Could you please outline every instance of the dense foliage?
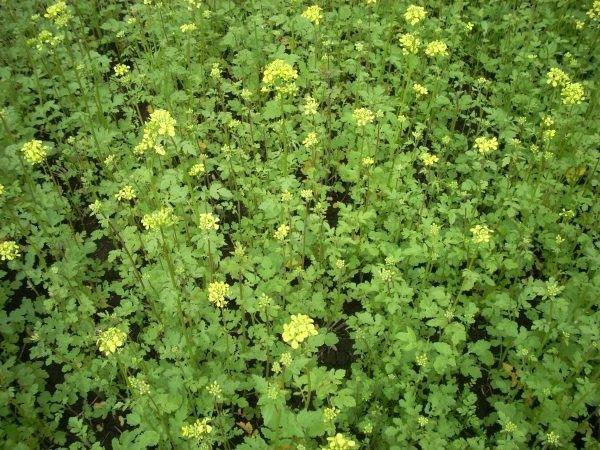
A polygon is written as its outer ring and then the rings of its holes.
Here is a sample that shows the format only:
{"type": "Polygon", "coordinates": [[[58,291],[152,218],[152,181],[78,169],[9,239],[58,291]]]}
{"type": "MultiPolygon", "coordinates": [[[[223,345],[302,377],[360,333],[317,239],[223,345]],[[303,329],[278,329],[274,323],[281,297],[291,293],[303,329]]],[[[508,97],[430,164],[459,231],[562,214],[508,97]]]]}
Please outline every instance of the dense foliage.
{"type": "Polygon", "coordinates": [[[323,0],[317,3],[299,0],[81,0],[65,1],[3,0],[0,14],[2,25],[0,211],[0,440],[7,449],[67,448],[72,449],[447,449],[598,448],[600,255],[598,217],[600,2],[588,0],[486,1],[323,0]]]}

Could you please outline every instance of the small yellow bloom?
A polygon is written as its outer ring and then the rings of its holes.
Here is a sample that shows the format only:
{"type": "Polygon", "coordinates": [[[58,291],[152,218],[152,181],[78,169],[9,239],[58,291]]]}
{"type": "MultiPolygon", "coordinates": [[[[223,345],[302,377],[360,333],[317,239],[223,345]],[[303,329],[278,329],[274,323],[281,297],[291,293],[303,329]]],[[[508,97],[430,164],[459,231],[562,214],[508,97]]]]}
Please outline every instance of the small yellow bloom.
{"type": "Polygon", "coordinates": [[[407,9],[404,15],[405,20],[412,25],[415,25],[421,21],[426,17],[427,13],[424,7],[414,5],[410,5],[407,9]]]}
{"type": "Polygon", "coordinates": [[[477,225],[469,230],[473,233],[472,240],[475,244],[488,243],[491,239],[492,235],[494,231],[484,225],[477,225]]]}
{"type": "Polygon", "coordinates": [[[203,419],[197,419],[193,424],[189,425],[183,425],[181,429],[181,433],[182,437],[190,439],[201,440],[208,434],[212,433],[212,427],[210,424],[210,418],[205,418],[203,419]]]}
{"type": "Polygon", "coordinates": [[[343,435],[341,433],[337,433],[334,437],[328,437],[327,439],[328,443],[327,447],[324,447],[324,450],[348,450],[352,448],[356,447],[356,442],[352,440],[347,438],[343,435]]]}
{"type": "Polygon", "coordinates": [[[122,200],[128,201],[132,200],[136,198],[136,193],[132,186],[128,185],[125,185],[120,191],[115,194],[115,198],[120,201],[124,201],[122,200]]]}
{"type": "Polygon", "coordinates": [[[284,240],[287,236],[290,230],[289,226],[285,224],[281,224],[277,229],[274,234],[275,238],[280,241],[284,240]]]}
{"type": "Polygon", "coordinates": [[[190,23],[188,24],[184,24],[180,26],[180,31],[183,33],[189,33],[195,31],[197,28],[195,24],[194,23],[190,23]]]}
{"type": "Polygon", "coordinates": [[[447,45],[443,41],[439,40],[435,40],[427,44],[425,51],[426,55],[430,57],[434,57],[439,56],[444,57],[448,56],[447,45]]]}
{"type": "Polygon", "coordinates": [[[428,89],[424,86],[420,84],[416,83],[413,84],[413,89],[417,96],[417,97],[421,97],[426,95],[429,93],[428,89]]]}
{"type": "Polygon", "coordinates": [[[212,230],[216,231],[219,227],[218,223],[220,219],[211,213],[201,213],[199,219],[199,228],[205,231],[209,231],[212,230]]]}
{"type": "Polygon", "coordinates": [[[315,132],[310,132],[305,139],[304,138],[303,144],[305,147],[310,148],[318,144],[318,140],[317,135],[315,132]]]}
{"type": "Polygon", "coordinates": [[[318,110],[318,103],[315,99],[310,96],[306,96],[305,98],[305,102],[303,106],[303,111],[304,115],[316,115],[318,110]]]}
{"type": "Polygon", "coordinates": [[[585,97],[583,87],[581,83],[569,83],[562,88],[561,95],[564,105],[573,105],[582,103],[585,97]]]}
{"type": "Polygon", "coordinates": [[[114,72],[117,77],[124,77],[129,72],[130,68],[128,65],[122,64],[116,64],[114,68],[114,72]]]}
{"type": "Polygon", "coordinates": [[[439,158],[435,155],[425,151],[421,153],[420,158],[425,166],[431,166],[438,162],[439,158]]]}
{"type": "Polygon", "coordinates": [[[42,162],[46,157],[48,153],[49,148],[45,145],[39,140],[34,139],[26,143],[22,146],[21,151],[25,159],[29,164],[34,165],[42,162]]]}
{"type": "Polygon", "coordinates": [[[306,18],[307,19],[316,25],[319,25],[322,18],[322,9],[319,5],[314,5],[309,7],[302,13],[302,17],[306,18]]]}
{"type": "Polygon", "coordinates": [[[283,325],[283,330],[282,337],[283,341],[289,344],[293,349],[297,349],[302,342],[310,336],[314,336],[318,334],[313,319],[306,315],[300,314],[296,315],[292,315],[290,322],[283,325]]]}
{"type": "Polygon", "coordinates": [[[417,37],[410,33],[404,33],[399,38],[399,42],[402,48],[402,51],[405,55],[418,53],[419,48],[422,41],[417,37]]]}
{"type": "Polygon", "coordinates": [[[371,157],[365,157],[361,160],[361,164],[365,167],[369,167],[372,166],[375,162],[375,160],[371,157]]]}
{"type": "Polygon", "coordinates": [[[15,241],[4,241],[0,243],[0,260],[4,261],[9,260],[13,260],[20,255],[19,247],[15,241]]]}
{"type": "Polygon", "coordinates": [[[496,137],[486,138],[488,137],[479,137],[475,139],[474,147],[483,155],[485,155],[494,151],[498,149],[498,141],[496,137]]]}
{"type": "Polygon", "coordinates": [[[197,163],[192,166],[188,172],[189,176],[196,176],[200,175],[205,172],[205,165],[202,163],[197,163]]]}
{"type": "Polygon", "coordinates": [[[295,85],[294,81],[298,76],[298,72],[294,69],[292,65],[280,59],[276,59],[266,66],[263,72],[263,76],[264,90],[268,90],[272,89],[279,93],[290,93],[294,91],[295,85]]]}
{"type": "Polygon", "coordinates": [[[554,67],[549,70],[547,74],[547,84],[551,85],[552,87],[563,86],[570,82],[570,78],[565,72],[558,68],[554,67]]]}
{"type": "Polygon", "coordinates": [[[229,294],[230,290],[230,287],[227,283],[219,281],[211,282],[208,287],[208,300],[217,307],[222,308],[226,305],[226,298],[229,294]]]}
{"type": "Polygon", "coordinates": [[[366,108],[356,108],[353,113],[353,117],[356,122],[357,126],[362,127],[373,122],[375,118],[374,113],[370,109],[366,108]]]}
{"type": "Polygon", "coordinates": [[[144,215],[142,219],[142,224],[146,230],[151,230],[156,229],[168,226],[175,224],[177,220],[177,216],[175,216],[171,208],[168,207],[164,207],[154,212],[144,215]]]}
{"type": "Polygon", "coordinates": [[[120,347],[124,345],[127,335],[127,334],[118,328],[114,327],[111,327],[101,333],[97,341],[97,344],[101,352],[108,356],[116,351],[120,347]]]}

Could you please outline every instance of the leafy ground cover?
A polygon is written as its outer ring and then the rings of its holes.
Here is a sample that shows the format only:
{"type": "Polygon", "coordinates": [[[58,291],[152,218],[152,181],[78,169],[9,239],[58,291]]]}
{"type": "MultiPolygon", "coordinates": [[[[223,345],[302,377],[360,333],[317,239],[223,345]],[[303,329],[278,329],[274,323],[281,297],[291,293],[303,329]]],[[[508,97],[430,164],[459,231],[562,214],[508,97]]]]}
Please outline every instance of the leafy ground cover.
{"type": "Polygon", "coordinates": [[[318,3],[288,0],[6,1],[2,1],[0,219],[0,438],[5,449],[67,448],[72,449],[455,449],[598,448],[600,258],[598,228],[598,89],[600,1],[484,1],[324,0],[318,3]]]}

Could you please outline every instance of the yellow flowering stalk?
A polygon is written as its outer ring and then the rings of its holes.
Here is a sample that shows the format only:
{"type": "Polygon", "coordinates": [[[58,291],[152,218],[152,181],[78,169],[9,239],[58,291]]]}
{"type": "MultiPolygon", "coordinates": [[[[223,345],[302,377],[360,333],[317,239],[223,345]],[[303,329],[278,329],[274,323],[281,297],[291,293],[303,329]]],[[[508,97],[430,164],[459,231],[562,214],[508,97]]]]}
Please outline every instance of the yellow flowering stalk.
{"type": "Polygon", "coordinates": [[[189,33],[195,31],[197,28],[195,24],[194,23],[190,23],[188,24],[184,24],[180,26],[180,31],[183,33],[189,33]]]}
{"type": "Polygon", "coordinates": [[[413,86],[413,91],[416,93],[417,97],[421,97],[426,95],[429,93],[428,89],[424,86],[418,83],[414,83],[413,86]]]}
{"type": "Polygon", "coordinates": [[[142,219],[142,224],[146,230],[152,230],[157,229],[175,224],[177,220],[177,216],[175,216],[171,208],[167,207],[160,208],[161,209],[148,214],[144,215],[142,219]]]}
{"type": "Polygon", "coordinates": [[[127,335],[127,334],[118,328],[114,327],[111,327],[101,333],[97,341],[98,349],[107,356],[115,352],[120,347],[124,345],[127,335]]]}
{"type": "Polygon", "coordinates": [[[192,166],[188,172],[189,176],[197,176],[203,174],[205,171],[205,165],[202,163],[197,163],[192,166]]]}
{"type": "Polygon", "coordinates": [[[317,114],[318,107],[318,103],[315,99],[310,96],[306,96],[305,98],[305,102],[302,108],[303,110],[303,114],[308,116],[317,114]]]}
{"type": "Polygon", "coordinates": [[[130,67],[124,64],[116,64],[114,68],[114,72],[117,77],[123,77],[127,75],[129,73],[130,67]]]}
{"type": "Polygon", "coordinates": [[[4,194],[5,189],[4,185],[0,184],[0,196],[4,194]]]}
{"type": "Polygon", "coordinates": [[[281,224],[277,229],[274,234],[275,239],[282,241],[286,238],[290,230],[289,226],[285,224],[281,224]]]}
{"type": "Polygon", "coordinates": [[[430,57],[435,57],[437,56],[444,57],[448,56],[447,45],[443,41],[439,40],[435,40],[427,44],[425,51],[426,55],[430,57]]]}
{"type": "Polygon", "coordinates": [[[315,132],[311,132],[309,133],[308,133],[306,138],[304,139],[303,144],[305,147],[310,148],[318,144],[318,140],[317,135],[315,132]]]}
{"type": "Polygon", "coordinates": [[[313,319],[306,315],[300,314],[296,315],[292,315],[290,322],[283,325],[283,330],[282,337],[283,341],[289,344],[293,349],[297,349],[301,343],[309,337],[314,336],[318,334],[313,319]]]}
{"type": "Polygon", "coordinates": [[[374,165],[375,161],[372,157],[365,157],[361,160],[361,164],[365,167],[369,167],[373,165],[374,165]]]}
{"type": "Polygon", "coordinates": [[[230,290],[230,287],[227,283],[219,281],[211,282],[208,287],[208,300],[217,307],[222,308],[226,305],[226,298],[229,294],[230,290]]]}
{"type": "Polygon", "coordinates": [[[211,213],[201,213],[199,219],[199,228],[205,231],[209,231],[212,230],[216,231],[219,227],[218,223],[220,219],[211,213]]]}
{"type": "Polygon", "coordinates": [[[581,104],[585,98],[584,91],[583,87],[581,83],[567,83],[563,88],[561,92],[561,96],[564,104],[569,105],[581,104]]]}
{"type": "Polygon", "coordinates": [[[287,93],[293,93],[297,89],[294,82],[298,76],[298,72],[294,69],[292,65],[281,59],[276,59],[265,67],[263,74],[263,81],[264,85],[262,89],[264,91],[274,90],[275,91],[282,94],[287,93]]]}
{"type": "Polygon", "coordinates": [[[337,433],[335,436],[327,438],[328,443],[326,447],[323,448],[323,450],[348,450],[352,448],[356,447],[356,442],[352,440],[347,438],[341,433],[337,433]]]}
{"type": "Polygon", "coordinates": [[[0,260],[5,261],[9,260],[13,260],[20,255],[19,247],[15,241],[4,241],[0,243],[0,260]]]}
{"type": "Polygon", "coordinates": [[[358,127],[362,127],[373,122],[375,118],[374,113],[370,109],[366,108],[356,108],[353,113],[353,119],[355,120],[358,127]]]}
{"type": "Polygon", "coordinates": [[[126,185],[115,194],[115,198],[119,201],[128,201],[132,200],[136,198],[136,193],[132,186],[128,185],[126,185]]]}
{"type": "Polygon", "coordinates": [[[473,235],[472,240],[475,244],[488,243],[491,239],[492,235],[494,231],[484,225],[477,225],[470,229],[470,230],[473,235]]]}
{"type": "Polygon", "coordinates": [[[420,154],[420,158],[423,163],[423,165],[428,167],[433,165],[439,161],[439,158],[435,155],[425,151],[420,154]]]}
{"type": "Polygon", "coordinates": [[[490,137],[492,138],[484,137],[479,137],[475,139],[474,147],[483,155],[488,154],[498,149],[498,141],[496,137],[490,137]]]}
{"type": "Polygon", "coordinates": [[[417,37],[410,33],[404,33],[399,38],[399,42],[402,48],[403,55],[413,54],[417,54],[421,43],[421,40],[417,37]]]}
{"type": "Polygon", "coordinates": [[[586,13],[587,16],[593,21],[600,21],[600,0],[595,0],[597,1],[594,1],[591,7],[586,13]]]}
{"type": "Polygon", "coordinates": [[[181,429],[181,433],[182,437],[189,439],[202,440],[208,434],[212,433],[212,427],[210,424],[210,418],[205,418],[203,419],[197,419],[193,424],[189,424],[183,425],[181,429]]]}
{"type": "Polygon", "coordinates": [[[322,18],[322,9],[319,5],[314,5],[309,7],[300,15],[310,21],[315,25],[319,25],[322,18]]]}
{"type": "Polygon", "coordinates": [[[424,7],[414,5],[410,5],[407,9],[404,15],[405,20],[410,24],[414,26],[425,18],[427,13],[424,7]]]}
{"type": "Polygon", "coordinates": [[[160,109],[153,111],[150,115],[149,121],[145,124],[142,141],[135,147],[134,152],[141,155],[150,149],[154,149],[157,154],[164,156],[165,152],[161,141],[166,137],[174,138],[175,134],[175,128],[176,122],[168,111],[160,109]]]}
{"type": "Polygon", "coordinates": [[[59,28],[63,27],[67,25],[72,16],[69,10],[65,1],[59,1],[54,4],[46,8],[46,12],[44,15],[45,18],[53,21],[55,25],[59,28]]]}
{"type": "Polygon", "coordinates": [[[34,139],[26,143],[22,146],[21,151],[25,159],[29,164],[34,165],[42,162],[46,157],[50,148],[43,144],[42,141],[34,139]]]}
{"type": "Polygon", "coordinates": [[[547,78],[546,82],[553,87],[563,86],[570,82],[570,78],[565,72],[558,68],[554,67],[547,72],[546,78],[547,78]]]}

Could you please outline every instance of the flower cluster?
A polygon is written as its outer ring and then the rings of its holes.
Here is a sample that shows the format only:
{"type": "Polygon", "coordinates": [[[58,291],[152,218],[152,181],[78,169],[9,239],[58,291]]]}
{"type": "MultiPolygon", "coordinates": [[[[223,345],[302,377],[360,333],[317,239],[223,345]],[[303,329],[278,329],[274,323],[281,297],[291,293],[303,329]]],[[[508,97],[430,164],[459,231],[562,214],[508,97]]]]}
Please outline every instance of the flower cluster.
{"type": "Polygon", "coordinates": [[[472,237],[473,242],[477,244],[488,243],[491,239],[492,235],[494,231],[484,225],[476,225],[470,229],[473,236],[472,237]]]}
{"type": "Polygon", "coordinates": [[[154,149],[155,152],[160,155],[164,155],[165,153],[162,143],[162,138],[169,137],[173,138],[175,135],[175,128],[176,122],[169,112],[161,109],[157,109],[150,114],[149,120],[145,126],[142,141],[135,147],[134,152],[141,155],[150,149],[154,149]]]}
{"type": "Polygon", "coordinates": [[[128,378],[128,382],[132,390],[133,390],[139,395],[145,395],[149,393],[150,391],[150,386],[145,380],[131,376],[129,377],[128,378]]]}
{"type": "Polygon", "coordinates": [[[417,96],[420,97],[427,95],[429,91],[428,90],[426,87],[420,84],[416,83],[413,84],[413,89],[417,96]]]}
{"type": "Polygon", "coordinates": [[[306,18],[307,19],[316,25],[319,25],[322,18],[322,9],[319,5],[314,5],[309,7],[302,13],[302,17],[306,18]]]}
{"type": "Polygon", "coordinates": [[[310,96],[306,96],[305,98],[305,102],[303,106],[303,111],[304,115],[316,115],[317,113],[318,107],[318,103],[315,99],[310,96]]]}
{"type": "Polygon", "coordinates": [[[192,166],[188,172],[189,176],[196,176],[200,175],[205,172],[205,165],[202,163],[197,163],[192,166]]]}
{"type": "Polygon", "coordinates": [[[600,21],[600,0],[595,0],[592,5],[591,7],[586,13],[589,18],[594,21],[600,21]]]}
{"type": "Polygon", "coordinates": [[[474,147],[483,155],[488,154],[498,149],[498,141],[496,137],[479,137],[475,139],[474,147]]]}
{"type": "Polygon", "coordinates": [[[312,318],[303,314],[298,314],[296,315],[292,315],[290,322],[283,325],[282,339],[294,349],[297,349],[302,342],[310,336],[314,336],[318,334],[312,318]]]}
{"type": "Polygon", "coordinates": [[[346,437],[340,433],[337,433],[335,436],[327,438],[328,443],[324,450],[347,450],[356,447],[356,442],[346,437]]]}
{"type": "Polygon", "coordinates": [[[177,216],[175,216],[171,208],[167,207],[162,207],[161,209],[145,215],[142,218],[142,224],[146,230],[152,230],[157,229],[175,224],[177,221],[177,216]]]}
{"type": "Polygon", "coordinates": [[[63,27],[67,25],[72,16],[69,10],[65,1],[59,1],[54,4],[46,8],[46,12],[44,15],[45,18],[53,21],[55,25],[59,28],[63,27]]]}
{"type": "Polygon", "coordinates": [[[427,13],[424,7],[414,5],[410,5],[407,9],[404,15],[405,20],[412,25],[415,25],[421,21],[426,17],[427,13]]]}
{"type": "Polygon", "coordinates": [[[287,236],[290,230],[289,226],[285,224],[281,224],[277,229],[274,234],[275,238],[280,241],[284,240],[287,236]]]}
{"type": "Polygon", "coordinates": [[[50,53],[64,40],[64,34],[53,35],[50,31],[46,30],[42,30],[35,38],[32,38],[27,41],[28,45],[34,46],[39,52],[46,50],[50,53]]]}
{"type": "Polygon", "coordinates": [[[120,64],[115,65],[114,70],[115,75],[118,77],[123,77],[128,74],[128,73],[130,69],[127,65],[119,63],[120,64]]]}
{"type": "Polygon", "coordinates": [[[354,110],[353,114],[353,118],[356,122],[357,126],[362,127],[373,122],[375,118],[374,113],[370,109],[362,107],[363,108],[358,108],[354,110]]]}
{"type": "Polygon", "coordinates": [[[205,231],[218,230],[219,226],[218,222],[221,220],[217,217],[211,213],[202,213],[199,217],[199,228],[205,231]]]}
{"type": "Polygon", "coordinates": [[[114,327],[111,327],[101,333],[97,340],[97,344],[100,351],[106,355],[109,355],[113,353],[120,347],[124,345],[127,335],[127,334],[118,328],[114,327]]]}
{"type": "Polygon", "coordinates": [[[416,356],[415,360],[417,365],[421,367],[423,367],[427,365],[429,360],[428,359],[428,355],[423,353],[416,356]]]}
{"type": "Polygon", "coordinates": [[[21,149],[24,158],[29,164],[34,165],[42,162],[46,157],[48,153],[49,148],[45,145],[39,140],[34,139],[24,144],[21,149]]]}
{"type": "Polygon", "coordinates": [[[317,135],[315,132],[309,132],[303,142],[303,145],[308,148],[310,148],[318,144],[318,140],[317,135]]]}
{"type": "Polygon", "coordinates": [[[430,57],[442,56],[443,57],[448,56],[447,44],[440,40],[436,40],[427,44],[425,51],[426,55],[430,57]]]}
{"type": "Polygon", "coordinates": [[[20,255],[19,247],[15,241],[4,241],[0,243],[0,260],[13,260],[20,255]]]}
{"type": "Polygon", "coordinates": [[[263,92],[272,89],[281,94],[296,92],[296,87],[294,81],[298,76],[298,72],[294,69],[292,65],[281,59],[276,59],[266,66],[263,72],[263,92]]]}
{"type": "Polygon", "coordinates": [[[333,422],[337,417],[339,413],[339,409],[332,407],[325,407],[323,411],[323,419],[325,423],[333,422]]]}
{"type": "Polygon", "coordinates": [[[402,48],[403,55],[414,54],[418,53],[421,42],[421,40],[416,36],[410,33],[404,33],[399,38],[399,42],[402,48]]]}
{"type": "Polygon", "coordinates": [[[119,201],[128,201],[132,200],[136,198],[136,193],[133,187],[129,185],[126,185],[115,194],[115,198],[119,201]]]}
{"type": "Polygon", "coordinates": [[[419,416],[417,419],[418,424],[422,427],[426,426],[429,422],[429,420],[427,417],[423,416],[419,416]]]}
{"type": "Polygon", "coordinates": [[[180,26],[180,31],[183,33],[189,33],[195,31],[197,28],[195,24],[194,23],[190,23],[188,24],[184,24],[180,26]]]}
{"type": "Polygon", "coordinates": [[[221,387],[217,381],[214,381],[206,387],[207,392],[216,399],[221,399],[222,397],[223,392],[221,387]]]}
{"type": "Polygon", "coordinates": [[[203,419],[197,419],[193,424],[189,424],[183,425],[181,429],[181,433],[182,437],[190,439],[202,440],[206,435],[211,433],[212,427],[210,424],[210,418],[205,418],[203,419]]]}
{"type": "Polygon", "coordinates": [[[564,105],[573,105],[582,103],[585,97],[583,87],[581,83],[568,83],[562,88],[561,95],[564,105]]]}
{"type": "Polygon", "coordinates": [[[439,161],[439,158],[435,155],[425,151],[420,154],[420,158],[423,163],[423,165],[428,167],[433,165],[439,161]]]}
{"type": "Polygon", "coordinates": [[[558,68],[554,67],[548,71],[546,76],[547,80],[546,82],[553,87],[563,86],[570,82],[570,78],[565,72],[558,68]]]}
{"type": "Polygon", "coordinates": [[[221,308],[225,307],[226,303],[226,298],[229,294],[230,290],[230,286],[226,283],[221,281],[216,281],[210,283],[208,287],[208,300],[217,307],[221,308]]]}

